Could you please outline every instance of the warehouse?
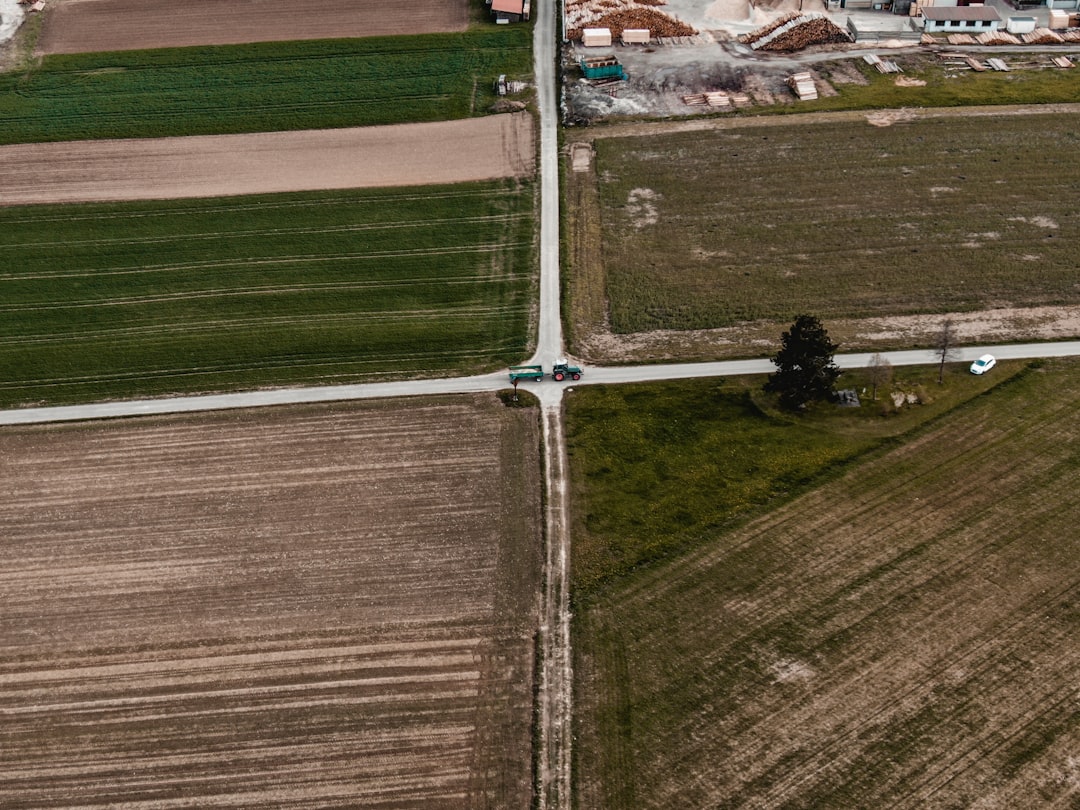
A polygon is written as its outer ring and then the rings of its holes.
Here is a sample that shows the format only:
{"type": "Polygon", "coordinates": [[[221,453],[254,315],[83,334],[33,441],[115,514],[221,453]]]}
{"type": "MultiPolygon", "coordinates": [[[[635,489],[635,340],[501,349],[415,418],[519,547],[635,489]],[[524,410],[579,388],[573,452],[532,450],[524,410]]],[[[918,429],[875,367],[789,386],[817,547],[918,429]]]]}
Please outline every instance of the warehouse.
{"type": "Polygon", "coordinates": [[[925,21],[924,28],[925,32],[980,32],[997,30],[1001,22],[1001,18],[997,10],[991,7],[983,6],[927,6],[920,10],[925,21]]]}

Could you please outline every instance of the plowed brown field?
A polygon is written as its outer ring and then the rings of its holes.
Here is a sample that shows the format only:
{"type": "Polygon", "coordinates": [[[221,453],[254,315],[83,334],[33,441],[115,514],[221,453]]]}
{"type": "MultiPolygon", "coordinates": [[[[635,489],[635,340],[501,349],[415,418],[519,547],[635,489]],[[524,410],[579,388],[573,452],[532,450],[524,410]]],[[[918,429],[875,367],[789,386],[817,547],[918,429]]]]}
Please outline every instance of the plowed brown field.
{"type": "Polygon", "coordinates": [[[389,4],[372,0],[322,0],[317,3],[300,3],[292,0],[93,0],[63,2],[48,13],[39,44],[40,51],[46,54],[92,52],[257,42],[359,37],[461,31],[468,25],[467,4],[461,0],[433,3],[410,0],[389,4]]]}
{"type": "Polygon", "coordinates": [[[453,121],[373,127],[155,139],[84,141],[0,146],[0,205],[203,197],[312,190],[451,183],[531,175],[534,165],[533,123],[530,115],[521,113],[453,121]]]}
{"type": "Polygon", "coordinates": [[[250,412],[8,430],[0,435],[0,801],[4,808],[106,805],[130,807],[529,807],[532,670],[540,562],[536,413],[505,409],[492,396],[435,401],[250,412]]]}

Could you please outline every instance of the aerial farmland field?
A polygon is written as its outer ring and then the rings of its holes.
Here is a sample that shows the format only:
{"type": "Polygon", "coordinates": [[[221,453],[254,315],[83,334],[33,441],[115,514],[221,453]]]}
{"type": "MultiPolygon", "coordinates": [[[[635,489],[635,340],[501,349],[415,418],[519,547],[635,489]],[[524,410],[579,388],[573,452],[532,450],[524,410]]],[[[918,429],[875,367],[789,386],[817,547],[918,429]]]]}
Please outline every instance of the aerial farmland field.
{"type": "Polygon", "coordinates": [[[491,83],[500,73],[527,78],[533,69],[529,28],[492,26],[460,33],[166,49],[48,56],[0,76],[0,144],[88,139],[152,137],[346,127],[456,119],[485,114],[496,98],[491,83]]]}
{"type": "MultiPolygon", "coordinates": [[[[614,808],[726,807],[850,808],[1005,807],[1073,808],[1080,797],[1080,775],[1075,754],[1080,731],[1075,674],[1080,666],[1080,538],[1075,529],[1080,510],[1080,425],[1075,417],[1080,368],[1075,360],[1039,362],[905,436],[803,483],[804,493],[733,527],[701,527],[694,550],[645,565],[579,600],[576,612],[578,806],[614,808]]],[[[709,474],[707,469],[675,469],[670,454],[638,461],[660,476],[709,474]]],[[[739,435],[771,416],[751,407],[744,417],[729,420],[727,431],[739,435]]],[[[574,478],[586,493],[612,488],[610,477],[577,470],[574,478]]],[[[741,458],[747,476],[755,476],[756,452],[741,458]]],[[[648,394],[642,386],[633,399],[637,409],[648,410],[648,394]]],[[[672,438],[687,429],[668,414],[672,438]]]]}
{"type": "Polygon", "coordinates": [[[4,405],[71,402],[169,393],[475,373],[507,364],[526,353],[535,267],[533,257],[533,185],[511,180],[449,186],[78,206],[34,206],[0,209],[0,242],[7,260],[0,277],[0,402],[4,405]]]}
{"type": "Polygon", "coordinates": [[[1006,309],[1021,321],[1027,308],[1080,305],[1074,246],[1080,238],[1080,216],[1072,203],[1080,186],[1080,169],[1064,156],[1080,136],[1076,115],[1046,114],[902,119],[884,128],[851,121],[828,122],[824,116],[787,126],[777,120],[757,128],[742,120],[737,127],[639,137],[595,138],[595,175],[575,175],[573,181],[595,176],[601,220],[582,238],[600,246],[579,254],[575,276],[593,277],[600,261],[613,334],[624,335],[655,330],[702,330],[765,322],[780,323],[806,311],[827,321],[1006,309]]]}
{"type": "Polygon", "coordinates": [[[534,410],[506,409],[494,396],[142,419],[6,430],[0,436],[0,616],[0,805],[6,808],[107,805],[131,807],[530,807],[530,736],[533,665],[540,564],[538,428],[534,410]]]}
{"type": "Polygon", "coordinates": [[[81,2],[61,2],[49,9],[38,45],[39,51],[46,54],[111,51],[262,42],[416,34],[464,30],[468,20],[468,3],[464,0],[434,4],[411,1],[390,6],[371,0],[325,0],[316,6],[299,6],[291,0],[245,0],[223,3],[218,0],[186,0],[181,4],[166,0],[85,0],[81,2]]]}

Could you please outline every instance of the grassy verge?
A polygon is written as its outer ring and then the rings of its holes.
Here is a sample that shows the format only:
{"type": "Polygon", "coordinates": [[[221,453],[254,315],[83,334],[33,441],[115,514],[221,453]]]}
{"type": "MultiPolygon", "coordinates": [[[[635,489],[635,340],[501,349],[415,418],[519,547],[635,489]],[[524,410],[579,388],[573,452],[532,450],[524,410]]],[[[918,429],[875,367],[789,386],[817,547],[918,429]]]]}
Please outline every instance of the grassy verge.
{"type": "Polygon", "coordinates": [[[0,143],[231,133],[356,126],[464,118],[483,113],[494,100],[492,81],[496,75],[529,76],[532,70],[529,26],[486,27],[462,33],[281,43],[50,56],[35,66],[0,75],[0,143]]]}
{"type": "Polygon", "coordinates": [[[1022,116],[995,120],[960,118],[919,121],[877,130],[861,124],[831,123],[795,128],[740,129],[597,141],[605,268],[613,332],[722,327],[753,320],[786,320],[805,310],[829,319],[1078,303],[1073,245],[1080,236],[1080,221],[1071,202],[1080,186],[1080,166],[1061,158],[1068,144],[1080,144],[1076,116],[1046,115],[1036,128],[1022,116]]]}
{"type": "Polygon", "coordinates": [[[525,353],[533,281],[533,186],[507,182],[410,189],[393,189],[166,202],[0,209],[0,244],[8,260],[0,278],[0,403],[6,406],[259,387],[469,373],[502,366],[525,353]]]}
{"type": "MultiPolygon", "coordinates": [[[[568,421],[574,443],[575,504],[614,523],[586,530],[645,558],[621,536],[629,532],[663,541],[696,530],[695,549],[634,571],[611,559],[602,570],[619,577],[579,601],[575,614],[578,806],[620,808],[788,806],[807,807],[964,806],[981,801],[1009,805],[1037,795],[1041,804],[1067,803],[1072,787],[1061,777],[1080,723],[1071,701],[1080,650],[1068,641],[1080,628],[1076,572],[1080,434],[1072,414],[1080,388],[1080,365],[1064,359],[1006,369],[994,388],[977,396],[988,381],[955,376],[935,402],[891,419],[837,410],[821,411],[794,425],[709,383],[624,391],[627,413],[590,391],[576,392],[568,421]],[[582,428],[605,433],[606,441],[582,445],[582,428]],[[724,523],[733,509],[754,518],[724,523]],[[903,431],[904,441],[887,441],[887,434],[903,431]],[[628,519],[608,513],[616,503],[628,519]]],[[[575,555],[575,578],[588,573],[575,555]]]]}

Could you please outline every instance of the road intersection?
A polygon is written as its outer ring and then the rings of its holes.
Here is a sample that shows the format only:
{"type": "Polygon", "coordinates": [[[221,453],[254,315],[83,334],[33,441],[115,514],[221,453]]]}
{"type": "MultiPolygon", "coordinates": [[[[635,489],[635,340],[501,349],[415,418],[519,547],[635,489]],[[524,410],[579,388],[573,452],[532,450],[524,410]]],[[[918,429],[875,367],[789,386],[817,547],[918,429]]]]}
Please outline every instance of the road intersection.
{"type": "MultiPolygon", "coordinates": [[[[538,707],[540,748],[537,774],[538,806],[544,810],[568,810],[571,805],[571,762],[572,670],[570,640],[569,579],[570,542],[566,447],[562,420],[562,399],[569,386],[548,381],[522,384],[522,388],[536,394],[541,402],[545,451],[546,564],[540,634],[542,658],[538,707]]],[[[0,425],[16,425],[330,402],[349,400],[493,392],[510,386],[506,372],[467,377],[298,388],[49,407],[34,407],[0,411],[0,425]]],[[[555,11],[551,0],[535,2],[534,64],[539,112],[541,194],[539,258],[540,274],[538,332],[535,352],[528,362],[550,368],[555,358],[564,354],[560,307],[559,242],[558,133],[555,68],[557,63],[555,11]]],[[[586,368],[584,377],[573,386],[769,373],[774,367],[768,358],[722,362],[586,368]]],[[[967,347],[958,350],[955,359],[969,361],[986,352],[1003,359],[1080,355],[1080,341],[1056,343],[967,347]]],[[[880,353],[895,366],[935,363],[931,350],[880,353]]],[[[835,360],[843,370],[866,367],[870,353],[838,355],[835,360]]]]}

